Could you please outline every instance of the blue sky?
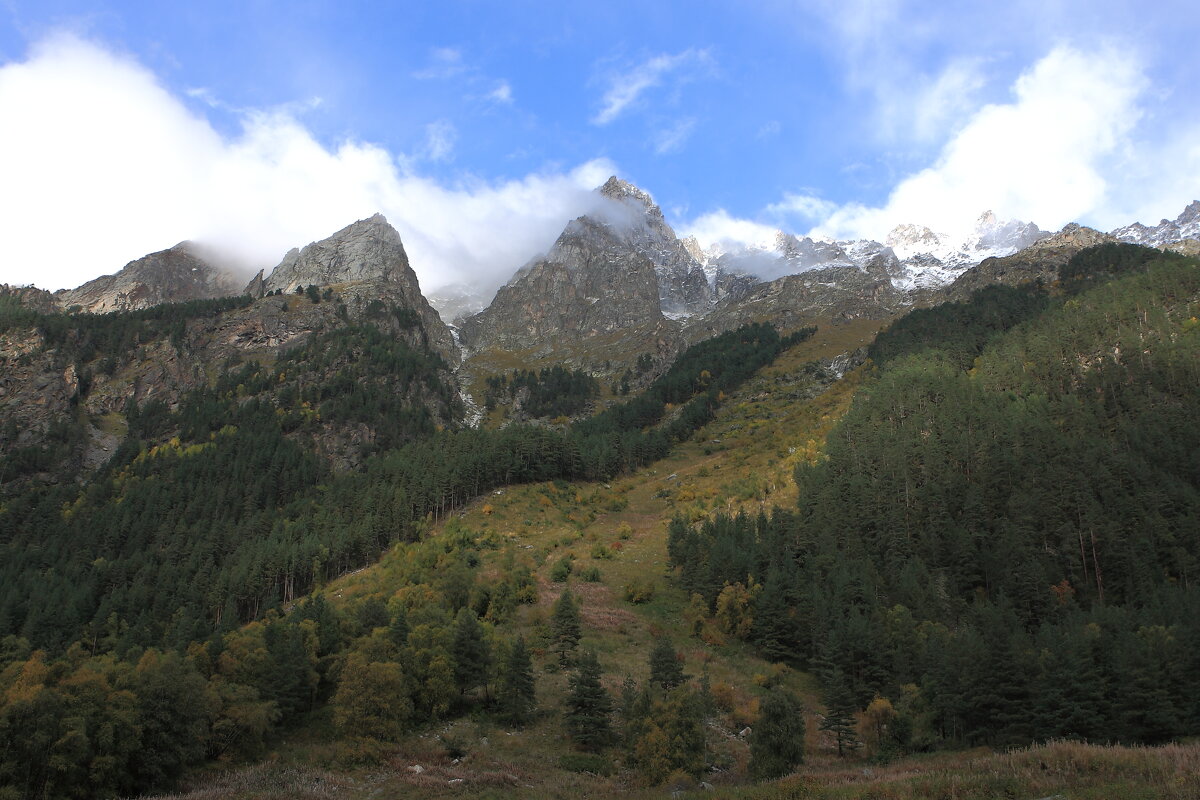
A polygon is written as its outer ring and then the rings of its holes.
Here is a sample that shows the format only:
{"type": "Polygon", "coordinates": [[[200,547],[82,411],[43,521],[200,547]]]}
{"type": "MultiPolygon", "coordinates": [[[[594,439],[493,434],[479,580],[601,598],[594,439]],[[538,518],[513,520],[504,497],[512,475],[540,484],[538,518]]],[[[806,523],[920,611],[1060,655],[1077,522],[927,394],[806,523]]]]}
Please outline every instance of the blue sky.
{"type": "Polygon", "coordinates": [[[865,0],[841,2],[533,3],[192,2],[188,3],[0,0],[0,235],[24,242],[0,268],[0,281],[68,287],[186,237],[209,241],[251,266],[272,266],[284,252],[380,209],[399,227],[424,286],[462,280],[495,284],[549,244],[567,219],[588,209],[588,190],[613,171],[651,191],[677,229],[708,239],[756,239],[777,226],[799,233],[882,237],[894,223],[917,222],[948,230],[967,225],[987,208],[1053,229],[1074,220],[1105,227],[1175,215],[1200,192],[1200,12],[1193,3],[1069,2],[944,3],[865,0]]]}

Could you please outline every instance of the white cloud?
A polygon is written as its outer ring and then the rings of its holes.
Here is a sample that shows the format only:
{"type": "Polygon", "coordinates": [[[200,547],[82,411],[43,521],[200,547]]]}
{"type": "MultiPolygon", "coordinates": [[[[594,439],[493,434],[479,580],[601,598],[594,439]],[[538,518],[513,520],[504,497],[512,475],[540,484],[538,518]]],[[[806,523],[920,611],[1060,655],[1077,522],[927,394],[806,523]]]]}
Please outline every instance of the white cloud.
{"type": "Polygon", "coordinates": [[[246,268],[272,267],[288,248],[319,239],[357,219],[382,211],[399,231],[425,290],[462,279],[495,286],[552,241],[567,220],[587,211],[596,200],[591,190],[615,170],[609,162],[591,161],[569,171],[549,172],[503,182],[468,180],[450,186],[414,173],[410,160],[368,143],[347,141],[332,148],[321,144],[289,110],[242,112],[242,131],[225,137],[169,92],[140,64],[70,35],[41,41],[25,61],[0,65],[0,231],[6,243],[6,258],[0,265],[0,281],[55,289],[73,286],[187,238],[211,244],[246,268]]]}
{"type": "Polygon", "coordinates": [[[685,118],[658,132],[655,136],[655,152],[661,156],[679,150],[690,136],[696,125],[697,120],[693,118],[685,118]]]}
{"type": "Polygon", "coordinates": [[[689,49],[674,55],[663,54],[653,57],[624,72],[609,77],[608,88],[602,98],[602,109],[591,119],[595,125],[605,125],[613,121],[638,101],[645,92],[664,83],[669,76],[681,81],[691,77],[686,68],[707,68],[711,63],[711,57],[707,50],[689,49]]]}
{"type": "Polygon", "coordinates": [[[765,246],[773,243],[777,232],[777,228],[750,220],[735,218],[722,209],[704,214],[680,227],[681,235],[694,237],[705,247],[714,244],[741,244],[765,246]]]}
{"type": "Polygon", "coordinates": [[[776,218],[793,218],[798,216],[810,220],[822,220],[828,217],[837,210],[836,204],[821,199],[809,193],[787,193],[781,201],[770,204],[765,208],[768,214],[776,218]]]}
{"type": "MultiPolygon", "coordinates": [[[[807,193],[791,194],[764,209],[765,219],[820,220],[809,233],[817,237],[882,239],[897,223],[920,223],[951,234],[969,230],[983,210],[993,210],[1002,217],[1033,221],[1043,228],[1056,229],[1074,220],[1110,228],[1131,220],[1131,210],[1156,223],[1145,209],[1160,208],[1168,196],[1175,215],[1200,187],[1200,132],[1182,125],[1164,145],[1153,131],[1138,126],[1148,83],[1137,59],[1112,47],[1098,47],[1086,52],[1060,44],[1015,80],[1009,102],[984,106],[972,114],[944,146],[931,165],[900,180],[880,207],[853,203],[836,205],[807,193]]],[[[756,228],[739,229],[741,221],[722,219],[724,230],[757,237],[756,228]]]]}
{"type": "Polygon", "coordinates": [[[1146,84],[1139,65],[1126,54],[1104,47],[1088,53],[1060,45],[1016,80],[1011,103],[983,106],[944,147],[933,165],[899,182],[882,209],[848,206],[832,214],[820,227],[821,232],[833,235],[881,235],[895,223],[918,221],[950,232],[966,229],[982,210],[992,209],[1002,216],[1031,220],[1043,226],[1056,227],[1094,212],[1111,200],[1107,174],[1113,158],[1127,142],[1140,115],[1138,99],[1146,84]]]}
{"type": "Polygon", "coordinates": [[[453,124],[445,120],[438,120],[425,126],[426,135],[425,154],[431,161],[445,161],[451,159],[457,139],[457,130],[453,124]]]}
{"type": "Polygon", "coordinates": [[[506,81],[502,80],[492,91],[487,94],[487,99],[499,104],[506,105],[511,105],[514,101],[511,85],[506,81]]]}

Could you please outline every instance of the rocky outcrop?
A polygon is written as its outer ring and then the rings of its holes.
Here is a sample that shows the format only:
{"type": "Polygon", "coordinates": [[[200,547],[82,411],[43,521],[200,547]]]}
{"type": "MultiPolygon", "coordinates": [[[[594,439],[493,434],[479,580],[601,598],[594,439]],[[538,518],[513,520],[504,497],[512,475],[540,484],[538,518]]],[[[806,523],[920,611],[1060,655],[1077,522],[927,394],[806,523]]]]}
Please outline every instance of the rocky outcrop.
{"type": "Polygon", "coordinates": [[[7,284],[0,284],[0,299],[23,307],[32,311],[43,313],[52,313],[58,310],[58,303],[55,295],[48,291],[31,286],[11,286],[7,284]]]}
{"type": "Polygon", "coordinates": [[[853,266],[841,266],[815,269],[756,285],[743,296],[725,301],[703,318],[691,320],[684,330],[684,336],[691,343],[752,322],[770,322],[783,331],[810,325],[859,319],[885,319],[910,303],[908,295],[896,289],[886,275],[879,272],[873,274],[853,266]]]}
{"type": "Polygon", "coordinates": [[[967,271],[941,292],[943,298],[953,300],[965,300],[975,291],[989,285],[998,284],[1013,286],[1037,280],[1049,283],[1057,279],[1059,270],[1075,254],[1089,247],[1115,241],[1115,237],[1072,222],[1059,232],[1009,256],[986,259],[977,266],[967,271]]]}
{"type": "Polygon", "coordinates": [[[1110,235],[1120,241],[1148,246],[1161,247],[1188,239],[1200,239],[1200,201],[1192,201],[1175,220],[1162,219],[1157,226],[1149,227],[1138,222],[1113,230],[1110,235]]]}
{"type": "Polygon", "coordinates": [[[75,289],[62,291],[56,294],[57,303],[64,309],[76,307],[85,312],[97,313],[137,310],[161,304],[236,295],[241,284],[232,273],[206,260],[191,242],[183,242],[169,249],[153,253],[129,263],[116,274],[102,276],[75,289]]]}
{"type": "Polygon", "coordinates": [[[451,332],[421,292],[417,276],[411,267],[399,234],[381,214],[376,215],[353,223],[323,240],[290,251],[266,278],[263,289],[268,293],[278,290],[290,295],[299,287],[332,287],[348,307],[352,316],[361,315],[372,302],[378,301],[414,312],[420,322],[411,344],[418,346],[428,345],[452,365],[458,365],[460,354],[451,332]]]}
{"type": "Polygon", "coordinates": [[[595,211],[570,222],[546,255],[530,261],[498,292],[488,308],[461,321],[459,332],[464,345],[473,352],[520,351],[522,360],[530,364],[550,358],[577,366],[615,369],[629,365],[640,354],[650,352],[665,358],[678,344],[678,326],[663,313],[681,317],[712,306],[712,295],[705,272],[675,235],[647,193],[613,177],[597,191],[602,200],[595,211]]]}
{"type": "Polygon", "coordinates": [[[560,346],[636,328],[655,327],[666,321],[659,306],[659,288],[654,264],[645,256],[631,249],[619,224],[584,215],[568,224],[547,255],[524,266],[510,282],[500,289],[487,309],[462,321],[460,334],[465,344],[473,350],[498,347],[511,350],[533,348],[549,353],[560,346]]]}
{"type": "Polygon", "coordinates": [[[613,176],[597,192],[611,202],[613,207],[601,209],[597,214],[611,224],[615,235],[625,241],[629,249],[651,261],[657,278],[660,310],[668,317],[677,318],[705,312],[713,306],[714,300],[708,276],[690,248],[678,238],[649,194],[629,183],[613,176]]]}

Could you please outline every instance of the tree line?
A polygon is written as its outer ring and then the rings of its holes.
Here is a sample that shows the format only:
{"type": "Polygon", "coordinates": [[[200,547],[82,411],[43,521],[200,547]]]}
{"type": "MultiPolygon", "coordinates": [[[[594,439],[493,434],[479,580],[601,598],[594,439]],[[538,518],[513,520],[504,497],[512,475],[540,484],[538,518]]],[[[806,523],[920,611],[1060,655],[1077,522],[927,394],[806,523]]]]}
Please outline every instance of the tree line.
{"type": "Polygon", "coordinates": [[[965,305],[924,312],[879,338],[883,366],[828,438],[823,459],[796,467],[800,506],[752,516],[720,516],[694,527],[679,519],[669,529],[668,553],[680,581],[720,629],[754,643],[765,656],[816,670],[823,678],[831,716],[851,719],[878,699],[900,715],[901,746],[916,749],[952,744],[1019,744],[1056,737],[1151,743],[1200,732],[1200,590],[1196,587],[1200,525],[1200,265],[1143,248],[1107,247],[1077,255],[1066,275],[1121,276],[1116,280],[1065,281],[1057,288],[985,291],[965,305]],[[962,319],[977,332],[957,337],[962,319]]]}

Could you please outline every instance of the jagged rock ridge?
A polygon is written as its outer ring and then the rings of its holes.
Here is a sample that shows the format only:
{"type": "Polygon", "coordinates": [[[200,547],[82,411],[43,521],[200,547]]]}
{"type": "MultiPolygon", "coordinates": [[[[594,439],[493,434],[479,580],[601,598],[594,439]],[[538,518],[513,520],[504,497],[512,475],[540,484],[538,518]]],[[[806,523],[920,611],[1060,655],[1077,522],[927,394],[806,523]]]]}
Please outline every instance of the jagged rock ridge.
{"type": "Polygon", "coordinates": [[[649,194],[613,175],[597,192],[617,205],[618,213],[606,208],[608,220],[616,227],[615,233],[626,241],[630,248],[646,258],[653,264],[658,281],[658,290],[661,310],[668,317],[677,318],[705,312],[713,306],[714,299],[709,277],[689,247],[678,238],[649,194]]]}
{"type": "Polygon", "coordinates": [[[149,254],[128,264],[116,274],[101,276],[75,289],[61,291],[55,295],[59,305],[65,309],[77,306],[84,311],[95,313],[136,310],[161,304],[236,295],[240,284],[232,272],[215,265],[201,256],[197,247],[189,242],[183,242],[169,249],[149,254]]]}
{"type": "Polygon", "coordinates": [[[460,354],[451,332],[422,293],[415,273],[412,269],[399,234],[380,213],[367,219],[356,221],[327,238],[298,249],[292,249],[264,280],[256,278],[246,290],[251,291],[260,287],[263,293],[279,290],[289,294],[301,286],[337,287],[339,296],[349,308],[352,316],[359,316],[372,301],[385,301],[413,311],[419,316],[421,341],[413,341],[415,345],[427,345],[439,353],[452,365],[457,365],[460,354]]]}
{"type": "Polygon", "coordinates": [[[463,321],[460,331],[464,344],[473,349],[500,347],[509,349],[546,348],[638,327],[655,327],[665,322],[659,303],[659,289],[654,264],[645,256],[630,248],[621,225],[588,215],[571,221],[546,255],[525,265],[498,293],[487,309],[463,321]]]}
{"type": "Polygon", "coordinates": [[[919,292],[947,285],[964,272],[989,257],[1005,256],[1018,251],[1049,235],[1033,224],[1011,220],[1002,222],[990,211],[981,215],[973,230],[963,238],[937,233],[925,226],[913,224],[897,225],[882,242],[871,240],[832,241],[798,237],[780,230],[767,240],[745,244],[713,244],[706,250],[695,249],[712,274],[718,269],[724,273],[770,280],[811,270],[852,266],[866,271],[869,264],[887,263],[889,279],[897,290],[909,292],[919,292]]]}
{"type": "Polygon", "coordinates": [[[1174,221],[1163,218],[1157,226],[1149,227],[1138,222],[1113,230],[1110,235],[1119,241],[1156,247],[1162,247],[1189,239],[1200,239],[1200,200],[1193,200],[1174,221]]]}

